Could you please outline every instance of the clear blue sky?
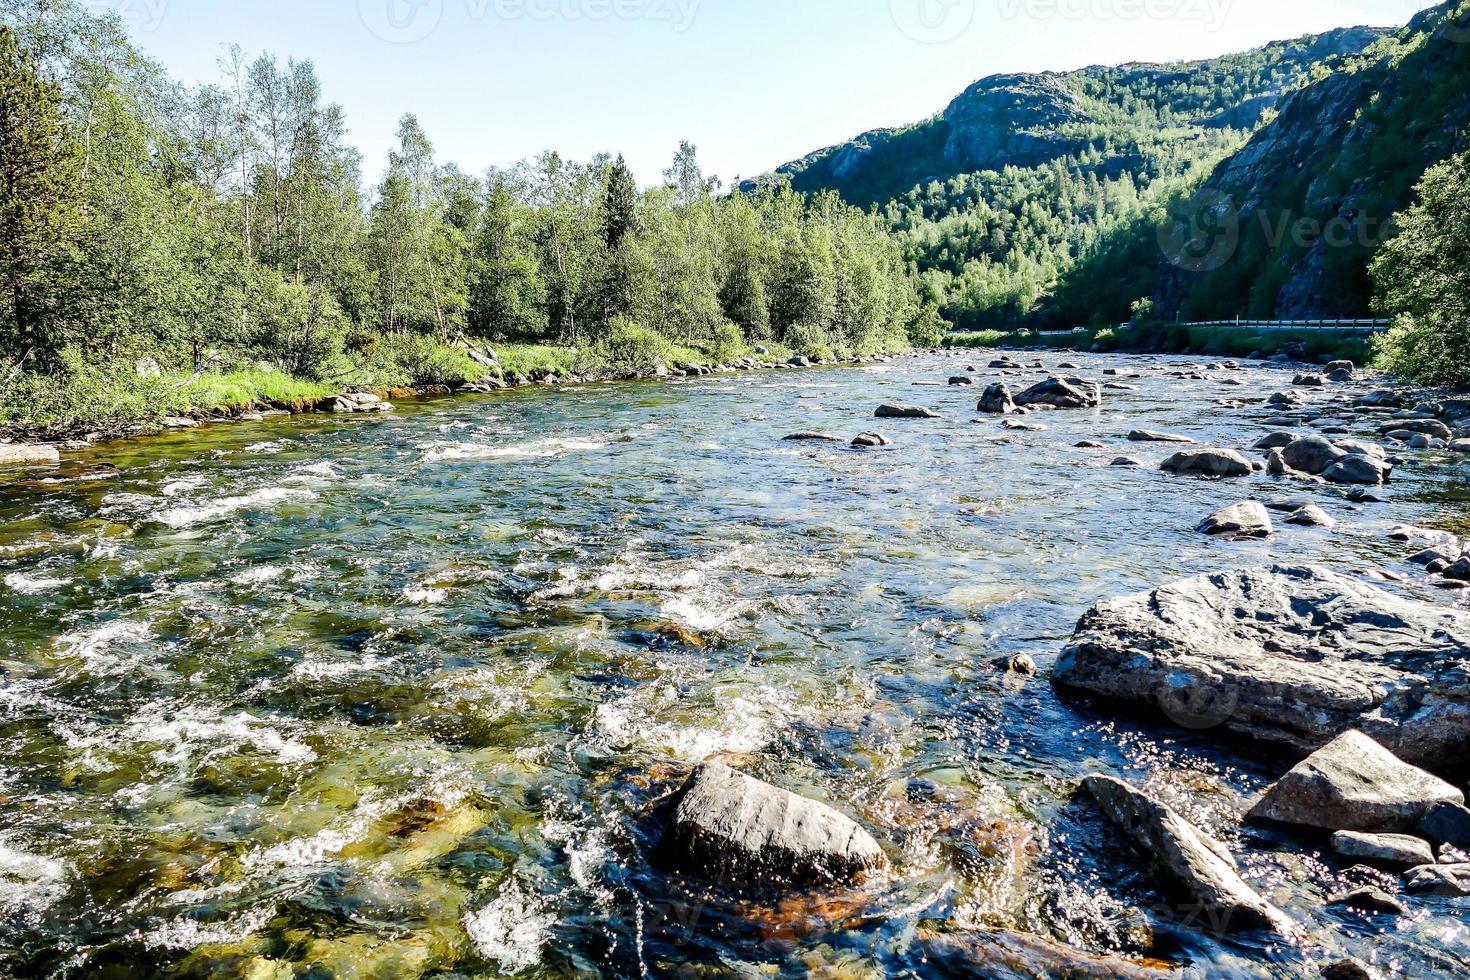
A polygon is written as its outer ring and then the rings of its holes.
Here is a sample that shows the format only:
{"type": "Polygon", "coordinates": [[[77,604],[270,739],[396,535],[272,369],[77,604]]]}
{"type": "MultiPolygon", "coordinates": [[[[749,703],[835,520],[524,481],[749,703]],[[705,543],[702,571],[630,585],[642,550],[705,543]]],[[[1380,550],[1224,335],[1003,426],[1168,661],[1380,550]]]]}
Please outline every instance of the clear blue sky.
{"type": "Polygon", "coordinates": [[[444,160],[475,173],[552,148],[582,160],[601,150],[625,153],[643,183],[656,181],[682,138],[698,144],[708,173],[748,177],[870,128],[915,121],[938,111],[973,79],[996,72],[1074,69],[1091,64],[1206,57],[1337,26],[1402,24],[1428,0],[87,0],[92,7],[120,10],[140,45],[183,81],[213,80],[225,44],[314,61],[329,98],[343,104],[369,180],[381,173],[401,113],[417,112],[444,160]]]}

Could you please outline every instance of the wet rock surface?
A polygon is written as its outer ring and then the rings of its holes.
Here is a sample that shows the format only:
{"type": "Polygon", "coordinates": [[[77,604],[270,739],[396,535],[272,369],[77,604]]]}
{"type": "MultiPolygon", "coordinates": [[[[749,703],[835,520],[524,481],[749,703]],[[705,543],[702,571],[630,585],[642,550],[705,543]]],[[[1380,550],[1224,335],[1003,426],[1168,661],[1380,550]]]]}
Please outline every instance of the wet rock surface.
{"type": "Polygon", "coordinates": [[[1063,687],[1143,707],[1189,726],[1207,720],[1242,738],[1303,752],[1316,750],[1349,729],[1360,728],[1408,760],[1437,764],[1453,757],[1470,735],[1470,698],[1462,659],[1470,652],[1470,618],[1461,612],[1403,598],[1326,569],[1278,567],[1202,575],[1147,593],[1103,602],[1086,615],[1058,660],[1054,678],[1063,687]]]}

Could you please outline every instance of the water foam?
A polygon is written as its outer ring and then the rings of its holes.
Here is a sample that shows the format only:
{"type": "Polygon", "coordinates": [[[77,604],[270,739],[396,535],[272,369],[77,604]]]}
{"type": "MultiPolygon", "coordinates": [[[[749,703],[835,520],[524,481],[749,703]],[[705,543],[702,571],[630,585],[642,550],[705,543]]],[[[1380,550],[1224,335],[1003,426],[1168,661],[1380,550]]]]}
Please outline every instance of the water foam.
{"type": "Polygon", "coordinates": [[[480,954],[499,965],[502,970],[514,974],[531,969],[540,963],[542,950],[549,939],[556,920],[549,910],[549,901],[524,889],[517,880],[511,879],[504,883],[495,899],[481,909],[465,914],[463,925],[480,954]]]}

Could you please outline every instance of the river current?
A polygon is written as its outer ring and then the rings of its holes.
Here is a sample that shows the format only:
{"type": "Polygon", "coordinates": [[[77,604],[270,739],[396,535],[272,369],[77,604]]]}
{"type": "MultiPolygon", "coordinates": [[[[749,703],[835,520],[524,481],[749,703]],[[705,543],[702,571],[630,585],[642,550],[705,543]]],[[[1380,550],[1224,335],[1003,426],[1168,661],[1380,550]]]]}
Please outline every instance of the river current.
{"type": "MultiPolygon", "coordinates": [[[[1288,368],[1206,371],[1207,359],[1076,357],[1088,378],[1115,367],[1137,391],[1107,390],[1102,410],[1031,415],[1044,431],[1010,431],[973,413],[980,388],[943,386],[972,363],[981,384],[993,377],[980,353],[861,366],[528,390],[403,403],[393,415],[295,417],[108,444],[0,490],[0,975],[65,977],[934,976],[925,938],[937,933],[1031,933],[1077,948],[1194,969],[1196,976],[1315,976],[1314,963],[1351,954],[1405,976],[1470,972],[1464,901],[1416,898],[1411,915],[1383,920],[1322,904],[1343,882],[1321,842],[1239,826],[1244,802],[1283,771],[1279,760],[1250,758],[1214,735],[1134,721],[1057,696],[1046,675],[1079,616],[1095,601],[1234,565],[1286,562],[1415,573],[1387,529],[1406,522],[1470,532],[1466,463],[1417,452],[1378,505],[1350,505],[1338,491],[1257,479],[1208,482],[1158,472],[1171,447],[1125,443],[1129,429],[1161,429],[1244,451],[1269,428],[1265,406],[1224,407],[1290,386],[1288,368]],[[858,817],[890,851],[894,880],[870,893],[740,905],[654,862],[658,803],[695,763],[715,756],[858,817]],[[1309,928],[1314,950],[1274,950],[1172,917],[1145,866],[1072,791],[1081,775],[1118,773],[1159,794],[1235,849],[1250,882],[1309,928]],[[1341,523],[1335,530],[1283,527],[1267,542],[1214,541],[1193,530],[1211,511],[1240,500],[1309,492],[1341,523]],[[927,404],[942,420],[876,422],[872,411],[885,400],[927,404]],[[885,451],[853,451],[846,440],[876,428],[895,442],[885,451]],[[1041,668],[1034,678],[995,665],[1023,653],[1041,668]],[[782,441],[810,429],[844,437],[838,444],[782,441]],[[1142,469],[1109,466],[1118,455],[1140,456],[1142,469]]],[[[1416,580],[1401,587],[1434,603],[1464,602],[1416,580]]]]}

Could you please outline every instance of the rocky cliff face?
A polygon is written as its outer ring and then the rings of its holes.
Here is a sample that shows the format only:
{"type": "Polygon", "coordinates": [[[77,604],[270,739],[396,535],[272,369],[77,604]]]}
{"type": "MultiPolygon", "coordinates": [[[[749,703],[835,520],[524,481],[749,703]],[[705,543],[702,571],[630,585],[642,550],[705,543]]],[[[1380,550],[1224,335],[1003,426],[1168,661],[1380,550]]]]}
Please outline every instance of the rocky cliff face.
{"type": "MultiPolygon", "coordinates": [[[[1244,54],[1173,65],[1131,64],[1115,67],[1097,66],[1069,73],[995,75],[979,80],[954,99],[940,115],[909,127],[874,130],[782,166],[776,172],[804,192],[835,190],[854,203],[865,205],[891,200],[929,182],[1003,166],[1035,166],[1086,151],[1122,101],[1132,98],[1161,111],[1182,115],[1196,127],[1254,129],[1285,92],[1301,83],[1311,68],[1326,59],[1359,53],[1386,34],[1375,28],[1351,28],[1274,44],[1244,54]]],[[[742,185],[748,191],[769,177],[742,185]]],[[[1130,142],[1125,134],[1118,134],[1117,145],[1130,142]]]]}
{"type": "Polygon", "coordinates": [[[1215,171],[1195,200],[1201,204],[1229,200],[1237,243],[1220,266],[1197,272],[1166,263],[1156,299],[1170,318],[1213,319],[1245,314],[1289,319],[1368,316],[1371,294],[1368,268],[1377,246],[1392,235],[1391,217],[1412,203],[1414,186],[1427,168],[1461,148],[1470,111],[1470,32],[1446,20],[1462,0],[1421,14],[1389,47],[1376,48],[1320,81],[1289,95],[1280,105],[1279,115],[1215,171]]]}

